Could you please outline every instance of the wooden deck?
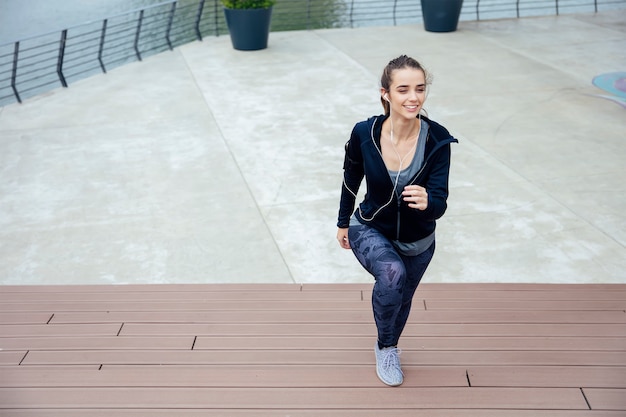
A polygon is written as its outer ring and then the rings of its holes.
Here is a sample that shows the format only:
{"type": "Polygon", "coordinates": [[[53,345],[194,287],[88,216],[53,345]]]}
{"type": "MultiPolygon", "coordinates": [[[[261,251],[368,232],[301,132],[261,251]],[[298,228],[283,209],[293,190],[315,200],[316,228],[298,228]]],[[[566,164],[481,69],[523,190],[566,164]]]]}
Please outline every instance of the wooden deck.
{"type": "Polygon", "coordinates": [[[0,286],[0,417],[152,417],[157,416],[206,417],[383,417],[626,417],[626,285],[423,284],[416,294],[413,311],[401,342],[405,384],[396,388],[387,387],[377,379],[374,366],[375,329],[370,306],[371,286],[358,284],[264,285],[197,285],[77,286],[0,286]]]}

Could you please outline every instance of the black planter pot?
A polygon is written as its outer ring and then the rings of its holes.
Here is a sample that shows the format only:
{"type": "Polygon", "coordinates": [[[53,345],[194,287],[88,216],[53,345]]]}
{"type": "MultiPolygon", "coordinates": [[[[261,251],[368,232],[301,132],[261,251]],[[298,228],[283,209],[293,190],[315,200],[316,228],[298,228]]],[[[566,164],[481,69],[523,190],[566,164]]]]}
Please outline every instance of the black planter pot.
{"type": "Polygon", "coordinates": [[[232,9],[224,8],[225,16],[232,43],[234,49],[250,51],[251,50],[258,50],[267,48],[268,40],[269,36],[272,8],[246,9],[232,9]]]}
{"type": "Polygon", "coordinates": [[[463,0],[421,0],[422,11],[425,30],[432,32],[451,32],[457,29],[458,23],[463,2],[463,0]]]}

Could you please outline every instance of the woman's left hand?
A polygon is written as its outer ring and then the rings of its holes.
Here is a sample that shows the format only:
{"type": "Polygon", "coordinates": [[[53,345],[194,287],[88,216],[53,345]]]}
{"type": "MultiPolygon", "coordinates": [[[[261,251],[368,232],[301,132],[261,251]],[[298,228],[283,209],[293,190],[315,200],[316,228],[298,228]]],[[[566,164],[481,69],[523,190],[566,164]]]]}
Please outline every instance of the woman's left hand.
{"type": "Polygon", "coordinates": [[[417,185],[410,185],[405,187],[403,193],[402,193],[404,201],[408,202],[409,207],[414,208],[420,210],[425,210],[428,206],[428,194],[425,188],[417,185]]]}

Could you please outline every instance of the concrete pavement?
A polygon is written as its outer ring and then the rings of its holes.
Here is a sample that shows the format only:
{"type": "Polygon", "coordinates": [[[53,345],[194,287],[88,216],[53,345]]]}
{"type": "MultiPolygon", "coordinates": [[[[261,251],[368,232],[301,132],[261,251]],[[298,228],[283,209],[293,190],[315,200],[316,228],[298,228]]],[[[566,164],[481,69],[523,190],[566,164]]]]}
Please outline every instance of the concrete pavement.
{"type": "Polygon", "coordinates": [[[404,53],[421,60],[435,77],[426,107],[431,117],[445,125],[461,142],[453,147],[449,211],[438,223],[437,251],[425,282],[493,282],[614,283],[626,281],[626,107],[598,96],[607,94],[590,83],[595,75],[626,71],[626,10],[603,13],[460,23],[457,33],[426,33],[420,25],[271,33],[267,50],[252,52],[233,51],[228,37],[210,37],[79,82],[0,110],[0,284],[81,284],[255,282],[371,282],[371,278],[334,239],[344,145],[355,122],[381,112],[377,85],[381,70],[390,59],[404,53]]]}

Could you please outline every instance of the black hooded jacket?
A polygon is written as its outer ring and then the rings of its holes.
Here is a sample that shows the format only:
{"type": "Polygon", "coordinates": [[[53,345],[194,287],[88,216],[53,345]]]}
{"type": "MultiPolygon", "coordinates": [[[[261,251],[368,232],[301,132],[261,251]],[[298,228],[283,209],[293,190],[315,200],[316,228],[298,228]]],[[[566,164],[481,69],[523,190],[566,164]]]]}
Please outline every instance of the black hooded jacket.
{"type": "Polygon", "coordinates": [[[353,128],[350,139],[345,145],[344,178],[341,195],[337,227],[347,228],[355,206],[356,196],[364,176],[366,180],[367,192],[364,199],[355,213],[359,221],[376,229],[389,239],[407,243],[415,242],[430,235],[435,230],[436,220],[444,214],[447,208],[448,184],[451,151],[450,144],[458,141],[441,125],[421,115],[423,120],[429,125],[423,165],[415,176],[410,180],[409,185],[419,185],[425,188],[428,194],[428,207],[423,211],[409,207],[407,202],[397,198],[394,188],[394,184],[383,161],[380,142],[383,123],[388,116],[379,115],[358,123],[353,128]]]}

